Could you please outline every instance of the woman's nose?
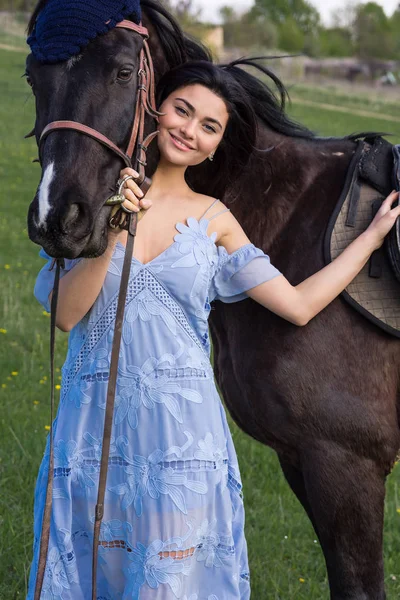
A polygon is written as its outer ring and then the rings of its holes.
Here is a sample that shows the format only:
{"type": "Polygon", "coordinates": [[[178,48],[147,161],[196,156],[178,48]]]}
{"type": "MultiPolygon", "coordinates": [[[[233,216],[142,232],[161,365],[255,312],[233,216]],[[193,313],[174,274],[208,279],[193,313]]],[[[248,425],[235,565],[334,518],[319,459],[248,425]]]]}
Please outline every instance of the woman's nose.
{"type": "Polygon", "coordinates": [[[181,132],[184,136],[188,138],[193,139],[195,132],[195,125],[192,121],[191,123],[185,123],[185,124],[181,126],[181,132]]]}

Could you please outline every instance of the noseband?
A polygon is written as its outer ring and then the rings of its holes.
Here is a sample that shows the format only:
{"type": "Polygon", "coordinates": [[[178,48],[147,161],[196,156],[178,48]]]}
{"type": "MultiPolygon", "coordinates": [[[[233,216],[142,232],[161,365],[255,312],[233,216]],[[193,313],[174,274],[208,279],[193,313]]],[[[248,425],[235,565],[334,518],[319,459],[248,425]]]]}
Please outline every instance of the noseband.
{"type": "MultiPolygon", "coordinates": [[[[140,53],[140,64],[138,72],[139,81],[137,91],[135,113],[130,140],[125,152],[108,138],[89,126],[73,121],[53,121],[44,128],[39,140],[39,157],[42,164],[43,145],[48,135],[60,130],[74,130],[90,137],[117,154],[124,162],[127,167],[132,167],[132,155],[136,147],[134,166],[140,175],[136,180],[144,193],[148,191],[151,181],[145,177],[146,152],[149,145],[159,132],[157,130],[143,139],[144,131],[145,112],[156,119],[159,115],[155,107],[154,76],[153,65],[147,40],[149,36],[146,27],[124,20],[115,26],[140,33],[143,39],[143,47],[140,53]]],[[[94,524],[92,570],[92,600],[97,600],[97,568],[100,531],[104,510],[104,502],[113,418],[119,353],[126,297],[137,225],[137,213],[122,214],[121,210],[112,216],[112,227],[120,226],[128,230],[128,236],[121,279],[111,356],[109,379],[107,393],[98,492],[94,524]]],[[[34,600],[40,600],[45,574],[50,533],[54,469],[54,450],[53,431],[54,409],[54,348],[57,306],[60,272],[63,263],[62,259],[57,259],[53,292],[51,304],[50,355],[50,379],[51,385],[49,451],[49,467],[43,516],[34,600]]],[[[119,193],[105,202],[111,206],[121,203],[126,199],[119,193]]]]}

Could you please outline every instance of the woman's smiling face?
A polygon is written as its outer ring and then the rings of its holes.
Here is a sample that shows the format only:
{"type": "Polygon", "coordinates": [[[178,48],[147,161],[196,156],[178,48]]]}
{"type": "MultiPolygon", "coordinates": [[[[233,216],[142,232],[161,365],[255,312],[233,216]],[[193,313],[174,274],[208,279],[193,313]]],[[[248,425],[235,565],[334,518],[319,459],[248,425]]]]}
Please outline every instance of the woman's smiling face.
{"type": "Polygon", "coordinates": [[[216,149],[223,137],[228,122],[229,116],[225,102],[217,95],[201,84],[194,84],[176,90],[168,96],[159,109],[164,115],[159,118],[159,127],[158,144],[162,158],[173,165],[190,166],[200,164],[216,149]]]}

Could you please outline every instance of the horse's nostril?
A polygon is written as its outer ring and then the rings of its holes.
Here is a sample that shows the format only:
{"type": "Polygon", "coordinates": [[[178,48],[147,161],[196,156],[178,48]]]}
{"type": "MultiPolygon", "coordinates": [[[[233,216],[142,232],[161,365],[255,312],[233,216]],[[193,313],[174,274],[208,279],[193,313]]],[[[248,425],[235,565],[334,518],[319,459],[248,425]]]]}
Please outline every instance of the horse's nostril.
{"type": "Polygon", "coordinates": [[[79,217],[80,211],[80,209],[79,204],[75,203],[71,204],[65,213],[63,221],[63,225],[66,230],[70,224],[76,222],[79,217]]]}
{"type": "Polygon", "coordinates": [[[63,235],[70,236],[76,240],[80,240],[90,234],[90,226],[89,213],[85,204],[80,202],[75,202],[67,206],[66,206],[60,220],[60,229],[63,235]]]}

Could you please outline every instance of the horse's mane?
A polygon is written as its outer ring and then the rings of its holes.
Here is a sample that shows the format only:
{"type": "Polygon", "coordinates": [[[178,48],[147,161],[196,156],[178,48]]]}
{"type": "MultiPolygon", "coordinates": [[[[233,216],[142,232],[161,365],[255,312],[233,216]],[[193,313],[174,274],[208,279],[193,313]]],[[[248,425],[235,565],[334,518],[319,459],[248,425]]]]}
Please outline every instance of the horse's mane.
{"type": "Polygon", "coordinates": [[[212,62],[212,57],[210,51],[202,44],[197,40],[186,35],[177,21],[159,0],[141,0],[141,6],[155,29],[163,50],[166,59],[171,68],[172,68],[190,60],[202,60],[212,62]]]}

